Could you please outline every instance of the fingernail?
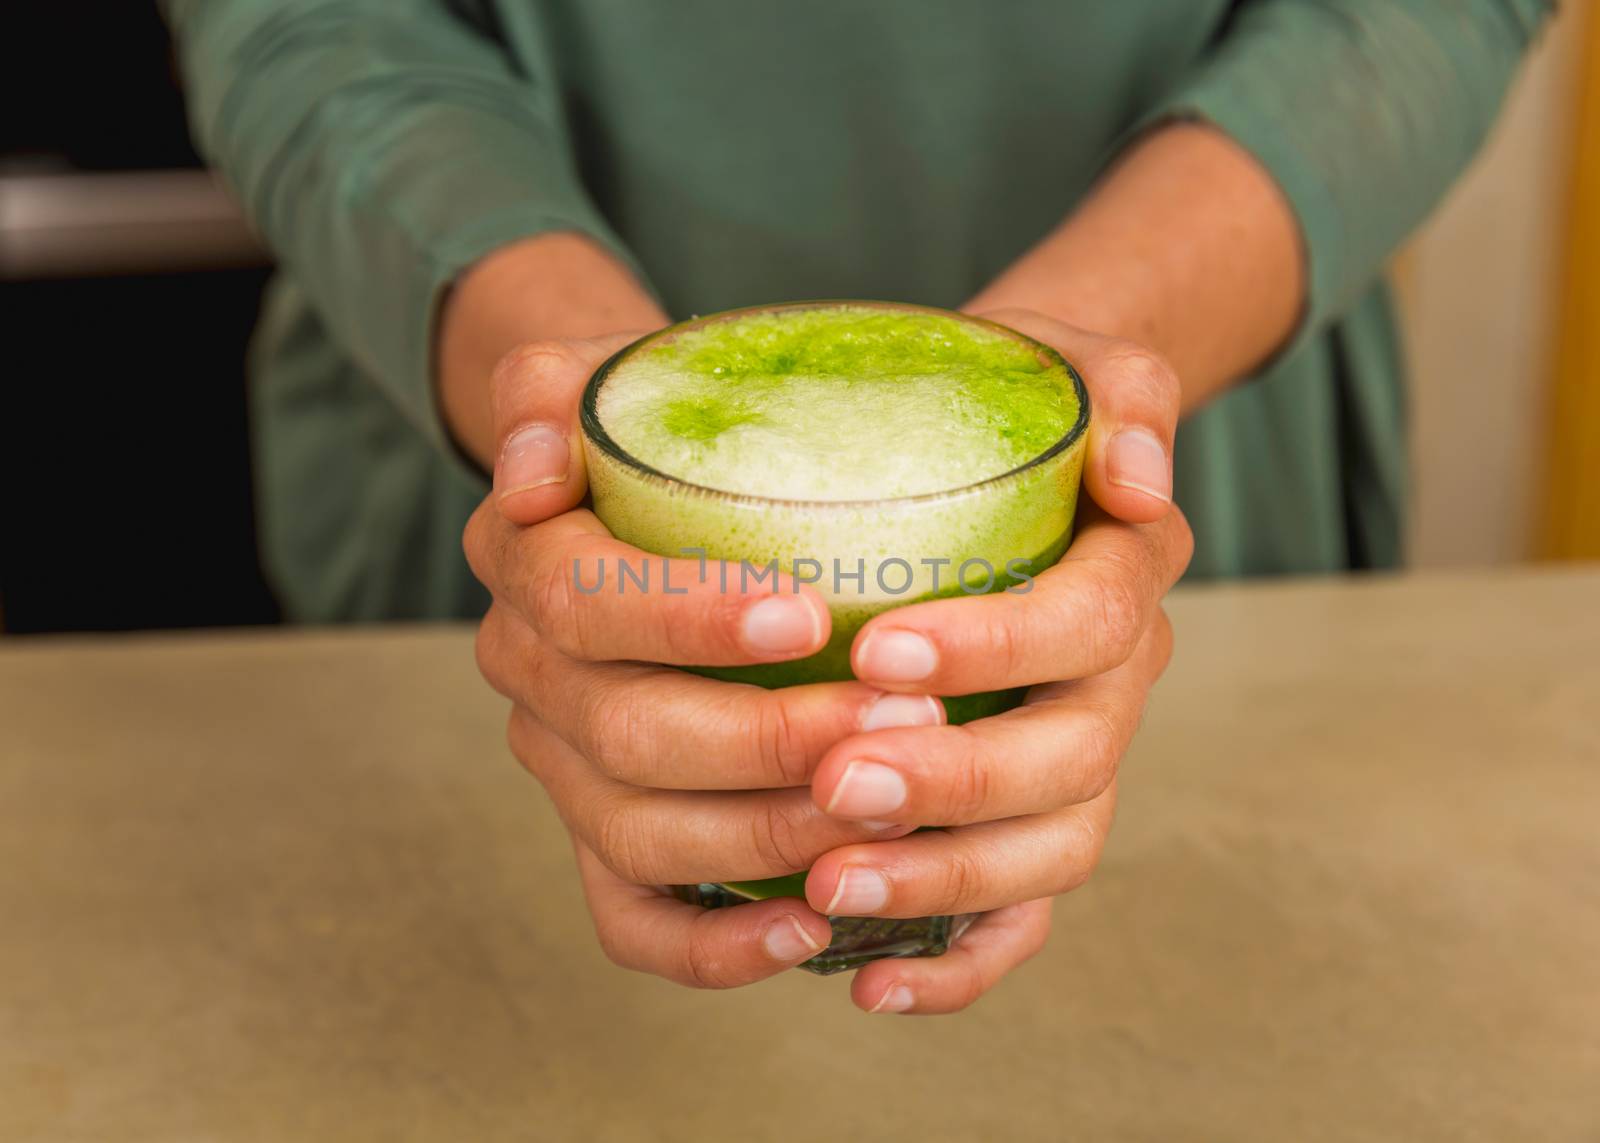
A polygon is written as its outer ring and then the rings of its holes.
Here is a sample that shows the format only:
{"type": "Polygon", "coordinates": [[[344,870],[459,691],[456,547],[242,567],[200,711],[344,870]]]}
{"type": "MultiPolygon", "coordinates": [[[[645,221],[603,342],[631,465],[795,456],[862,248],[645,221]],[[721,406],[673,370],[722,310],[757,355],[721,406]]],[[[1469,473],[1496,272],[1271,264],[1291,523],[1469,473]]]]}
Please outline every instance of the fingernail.
{"type": "Polygon", "coordinates": [[[910,682],[926,678],[936,669],[938,661],[937,651],[927,638],[915,632],[891,629],[870,632],[862,645],[858,655],[858,674],[864,678],[889,682],[910,682]]]}
{"type": "Polygon", "coordinates": [[[1163,502],[1170,502],[1172,485],[1171,468],[1166,448],[1156,436],[1144,429],[1126,429],[1113,436],[1107,447],[1106,458],[1107,478],[1111,484],[1136,490],[1163,502]]]}
{"type": "Polygon", "coordinates": [[[882,694],[866,709],[860,725],[864,731],[898,727],[932,726],[941,724],[944,720],[944,706],[936,697],[924,695],[882,694]]]}
{"type": "Polygon", "coordinates": [[[768,954],[776,961],[783,963],[795,963],[811,957],[822,951],[823,946],[815,941],[795,917],[786,914],[769,925],[763,937],[763,944],[768,954]]]}
{"type": "Polygon", "coordinates": [[[908,796],[907,784],[901,774],[890,766],[865,760],[854,760],[847,765],[825,808],[825,813],[851,818],[880,818],[892,814],[903,806],[908,796]]]}
{"type": "Polygon", "coordinates": [[[519,429],[509,437],[502,451],[495,475],[495,490],[500,497],[519,491],[567,480],[571,453],[565,435],[549,424],[532,424],[519,429]]]}
{"type": "Polygon", "coordinates": [[[816,610],[803,599],[791,596],[772,595],[759,599],[745,608],[741,620],[741,639],[746,649],[762,655],[791,653],[809,650],[821,641],[821,624],[816,610]]]}
{"type": "Polygon", "coordinates": [[[889,888],[884,878],[874,870],[858,866],[845,866],[840,873],[835,891],[824,912],[830,915],[856,916],[869,915],[883,907],[888,900],[889,888]]]}
{"type": "Polygon", "coordinates": [[[914,996],[910,989],[903,985],[896,985],[886,990],[877,1003],[869,1010],[869,1014],[893,1014],[905,1012],[911,1008],[914,1003],[914,996]]]}

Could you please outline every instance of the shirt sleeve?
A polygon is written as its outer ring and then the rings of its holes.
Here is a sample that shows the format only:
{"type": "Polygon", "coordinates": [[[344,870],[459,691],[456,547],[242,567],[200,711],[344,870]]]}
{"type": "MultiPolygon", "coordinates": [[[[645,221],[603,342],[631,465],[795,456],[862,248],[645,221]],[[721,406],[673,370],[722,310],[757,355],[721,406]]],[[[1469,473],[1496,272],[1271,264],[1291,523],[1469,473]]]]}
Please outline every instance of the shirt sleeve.
{"type": "Polygon", "coordinates": [[[1474,154],[1492,123],[1517,64],[1553,6],[1552,0],[1245,0],[1202,63],[1140,121],[1139,130],[1173,118],[1207,120],[1249,150],[1277,181],[1298,220],[1308,261],[1308,297],[1299,330],[1286,352],[1339,317],[1377,278],[1390,254],[1431,209],[1474,154]]]}
{"type": "Polygon", "coordinates": [[[437,0],[163,0],[177,42],[198,146],[229,182],[256,226],[344,349],[437,445],[450,451],[433,395],[433,326],[441,299],[456,275],[480,257],[516,239],[554,230],[578,231],[598,241],[637,271],[637,266],[582,190],[550,77],[520,73],[499,45],[437,0]]]}

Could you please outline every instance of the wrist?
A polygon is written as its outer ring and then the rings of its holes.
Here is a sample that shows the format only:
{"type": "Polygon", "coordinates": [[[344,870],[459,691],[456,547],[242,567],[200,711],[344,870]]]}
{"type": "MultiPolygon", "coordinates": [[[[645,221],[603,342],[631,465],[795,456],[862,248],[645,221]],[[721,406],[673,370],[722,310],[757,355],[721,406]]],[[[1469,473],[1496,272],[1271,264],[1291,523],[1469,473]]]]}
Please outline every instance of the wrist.
{"type": "Polygon", "coordinates": [[[493,448],[489,385],[494,366],[515,347],[533,341],[590,337],[623,330],[656,328],[667,322],[666,315],[629,269],[595,241],[577,233],[553,232],[513,242],[485,256],[459,276],[441,311],[436,344],[435,388],[439,411],[450,435],[462,452],[486,468],[491,464],[493,448]]]}
{"type": "Polygon", "coordinates": [[[1269,172],[1236,142],[1212,126],[1172,122],[1140,138],[1110,169],[1070,217],[967,304],[970,309],[1023,307],[1088,330],[1138,342],[1170,360],[1181,378],[1186,412],[1259,367],[1292,336],[1305,300],[1306,274],[1298,223],[1269,172]]]}

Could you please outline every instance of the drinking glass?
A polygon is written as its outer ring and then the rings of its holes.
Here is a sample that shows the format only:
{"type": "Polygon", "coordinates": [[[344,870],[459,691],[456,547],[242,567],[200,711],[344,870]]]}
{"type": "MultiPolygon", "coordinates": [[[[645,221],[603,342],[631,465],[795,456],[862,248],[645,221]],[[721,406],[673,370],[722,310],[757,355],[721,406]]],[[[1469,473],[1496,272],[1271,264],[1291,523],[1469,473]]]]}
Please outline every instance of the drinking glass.
{"type": "MultiPolygon", "coordinates": [[[[869,619],[891,608],[933,598],[1004,590],[1027,591],[1033,577],[1057,561],[1070,541],[1091,409],[1081,376],[1055,350],[1003,326],[937,309],[892,302],[799,302],[753,307],[704,316],[652,333],[619,351],[596,370],[582,396],[580,418],[594,511],[617,538],[655,555],[732,562],[724,582],[730,591],[767,573],[769,564],[812,583],[828,601],[832,632],[822,650],[798,661],[730,668],[694,668],[708,677],[772,687],[851,679],[850,650],[855,635],[869,619]],[[747,315],[841,307],[932,313],[988,327],[1031,347],[1045,364],[1066,366],[1080,409],[1071,430],[1043,452],[1001,475],[947,490],[901,497],[825,500],[780,499],[718,490],[658,470],[629,454],[610,436],[598,413],[598,398],[610,374],[633,353],[686,332],[747,315]]],[[[974,918],[968,915],[902,919],[831,916],[832,943],[802,967],[817,973],[837,972],[883,957],[937,955],[944,952],[974,918]]],[[[804,870],[783,877],[668,887],[680,897],[708,908],[780,896],[804,896],[804,870]]],[[[941,698],[952,725],[995,714],[1020,704],[1026,688],[941,698]]],[[[838,443],[842,458],[856,450],[895,447],[893,425],[862,425],[859,438],[838,443]]],[[[722,576],[719,565],[702,563],[702,574],[722,576]]]]}

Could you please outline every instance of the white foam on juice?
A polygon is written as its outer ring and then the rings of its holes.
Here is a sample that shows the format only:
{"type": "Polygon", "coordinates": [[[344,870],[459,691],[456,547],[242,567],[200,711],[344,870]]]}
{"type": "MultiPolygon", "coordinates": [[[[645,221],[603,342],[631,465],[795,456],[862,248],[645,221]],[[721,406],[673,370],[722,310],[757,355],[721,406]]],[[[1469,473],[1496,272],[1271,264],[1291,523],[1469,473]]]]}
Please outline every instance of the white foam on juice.
{"type": "Polygon", "coordinates": [[[642,347],[619,362],[599,389],[598,418],[621,449],[662,473],[708,488],[769,498],[831,501],[895,498],[962,488],[1017,468],[1066,434],[1078,415],[1070,373],[1029,343],[999,330],[935,312],[840,306],[776,314],[764,311],[722,319],[642,347]]]}

